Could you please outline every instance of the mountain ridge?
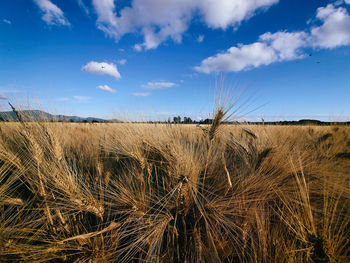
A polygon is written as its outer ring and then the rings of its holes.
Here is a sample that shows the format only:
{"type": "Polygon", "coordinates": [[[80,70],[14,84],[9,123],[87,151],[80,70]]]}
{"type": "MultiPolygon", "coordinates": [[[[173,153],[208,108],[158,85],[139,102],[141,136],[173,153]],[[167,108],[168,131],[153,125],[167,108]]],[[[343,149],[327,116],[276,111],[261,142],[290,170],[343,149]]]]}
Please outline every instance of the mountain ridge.
{"type": "MultiPolygon", "coordinates": [[[[39,110],[20,110],[16,112],[18,112],[24,120],[29,121],[63,121],[84,122],[108,122],[108,120],[100,118],[92,117],[88,117],[84,118],[84,117],[75,116],[61,115],[63,114],[56,115],[39,110]]],[[[2,111],[4,112],[0,112],[0,118],[5,121],[18,121],[18,119],[16,115],[13,111],[2,111]]]]}

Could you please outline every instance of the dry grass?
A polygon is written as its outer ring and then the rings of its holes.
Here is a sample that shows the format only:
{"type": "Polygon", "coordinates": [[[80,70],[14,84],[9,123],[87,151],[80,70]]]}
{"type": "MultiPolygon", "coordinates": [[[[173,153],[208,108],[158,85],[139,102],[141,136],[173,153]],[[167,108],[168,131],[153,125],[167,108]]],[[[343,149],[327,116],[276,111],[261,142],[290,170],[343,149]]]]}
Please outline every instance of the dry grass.
{"type": "Polygon", "coordinates": [[[302,127],[244,126],[221,125],[225,113],[222,109],[217,112],[213,125],[204,129],[190,125],[128,124],[0,123],[0,262],[346,262],[350,261],[349,227],[350,213],[350,127],[302,127]]]}

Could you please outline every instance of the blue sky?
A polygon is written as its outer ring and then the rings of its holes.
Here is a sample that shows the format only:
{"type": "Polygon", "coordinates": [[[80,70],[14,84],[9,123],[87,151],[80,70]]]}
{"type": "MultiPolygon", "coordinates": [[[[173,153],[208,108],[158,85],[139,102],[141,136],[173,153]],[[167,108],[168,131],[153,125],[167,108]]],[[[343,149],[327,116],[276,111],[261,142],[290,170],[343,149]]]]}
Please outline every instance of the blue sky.
{"type": "Polygon", "coordinates": [[[124,117],[131,119],[163,119],[173,115],[190,116],[195,119],[207,117],[214,99],[217,80],[222,73],[225,81],[225,89],[230,90],[232,96],[243,93],[238,104],[250,98],[240,112],[247,119],[284,120],[310,118],[325,120],[350,120],[350,83],[350,0],[330,1],[310,0],[306,1],[296,0],[118,0],[14,0],[0,2],[0,110],[8,110],[7,100],[19,105],[31,105],[53,113],[107,118],[124,117]]]}

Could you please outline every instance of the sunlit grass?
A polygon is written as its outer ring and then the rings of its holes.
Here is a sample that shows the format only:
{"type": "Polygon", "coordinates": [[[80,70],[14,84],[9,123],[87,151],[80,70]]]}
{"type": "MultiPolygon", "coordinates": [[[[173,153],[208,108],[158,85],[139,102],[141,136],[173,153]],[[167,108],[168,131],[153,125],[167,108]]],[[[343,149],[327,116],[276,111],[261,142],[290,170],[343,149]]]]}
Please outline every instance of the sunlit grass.
{"type": "Polygon", "coordinates": [[[0,123],[0,261],[24,262],[346,262],[350,260],[349,240],[350,200],[350,127],[297,127],[222,125],[225,113],[219,110],[211,127],[197,127],[193,125],[153,124],[86,124],[64,123],[0,123]]]}

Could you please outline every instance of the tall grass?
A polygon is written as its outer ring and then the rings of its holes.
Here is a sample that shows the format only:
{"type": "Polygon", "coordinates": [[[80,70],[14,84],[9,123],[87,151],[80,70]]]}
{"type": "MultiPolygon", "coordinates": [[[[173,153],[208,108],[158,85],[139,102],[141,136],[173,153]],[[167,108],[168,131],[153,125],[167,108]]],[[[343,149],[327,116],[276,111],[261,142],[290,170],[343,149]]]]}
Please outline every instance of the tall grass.
{"type": "Polygon", "coordinates": [[[350,135],[348,127],[294,127],[244,126],[222,125],[226,110],[219,108],[211,125],[205,129],[188,125],[39,123],[0,123],[0,261],[5,262],[350,262],[349,240],[350,232],[350,135]]]}

